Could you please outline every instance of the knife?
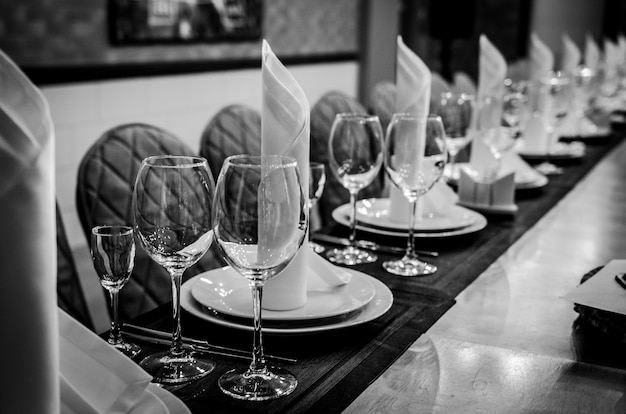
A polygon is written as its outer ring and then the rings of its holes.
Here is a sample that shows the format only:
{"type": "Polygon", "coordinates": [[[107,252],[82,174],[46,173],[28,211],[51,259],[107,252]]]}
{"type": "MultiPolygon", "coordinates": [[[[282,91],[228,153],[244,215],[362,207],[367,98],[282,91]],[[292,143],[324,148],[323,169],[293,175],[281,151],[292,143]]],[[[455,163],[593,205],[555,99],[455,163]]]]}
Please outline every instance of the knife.
{"type": "MultiPolygon", "coordinates": [[[[401,247],[381,245],[367,240],[357,240],[356,243],[358,247],[369,250],[395,254],[405,254],[407,248],[401,247]]],[[[349,239],[318,233],[314,233],[310,235],[311,240],[345,246],[351,245],[349,239]]],[[[423,251],[418,250],[415,252],[419,255],[433,257],[437,257],[439,252],[429,251],[423,251]]]]}
{"type": "MultiPolygon", "coordinates": [[[[201,352],[228,357],[243,359],[251,359],[251,351],[248,351],[211,344],[207,341],[193,338],[182,337],[183,343],[183,347],[193,351],[201,352]]],[[[126,335],[135,339],[158,344],[171,345],[172,337],[170,333],[131,324],[123,324],[121,331],[126,335]]],[[[297,363],[296,359],[265,354],[265,357],[272,360],[288,363],[297,363]]]]}

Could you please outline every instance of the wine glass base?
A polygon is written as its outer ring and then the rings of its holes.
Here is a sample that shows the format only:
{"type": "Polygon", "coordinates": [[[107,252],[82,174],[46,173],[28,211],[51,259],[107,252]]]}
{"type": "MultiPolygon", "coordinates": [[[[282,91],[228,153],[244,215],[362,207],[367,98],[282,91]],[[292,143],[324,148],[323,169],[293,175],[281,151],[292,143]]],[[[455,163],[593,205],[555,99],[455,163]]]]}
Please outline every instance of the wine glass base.
{"type": "Polygon", "coordinates": [[[437,270],[437,266],[415,259],[410,259],[404,258],[396,261],[385,261],[382,265],[385,270],[390,273],[401,276],[424,276],[434,274],[437,270]]]}
{"type": "Polygon", "coordinates": [[[344,249],[340,249],[336,248],[326,254],[328,258],[331,262],[335,263],[347,265],[353,265],[365,263],[372,263],[376,261],[378,257],[370,252],[352,247],[348,247],[344,249]]]}
{"type": "Polygon", "coordinates": [[[315,242],[309,241],[308,244],[309,248],[310,248],[315,252],[319,254],[319,253],[323,253],[325,251],[325,247],[315,242]]]}
{"type": "Polygon", "coordinates": [[[126,342],[122,342],[120,343],[115,343],[117,344],[110,343],[112,346],[125,355],[130,358],[133,358],[138,355],[141,351],[141,347],[135,344],[126,342]]]}
{"type": "Polygon", "coordinates": [[[290,394],[296,389],[297,383],[295,376],[285,369],[274,367],[257,373],[249,370],[239,369],[228,371],[219,378],[218,385],[223,392],[228,395],[238,399],[250,401],[260,401],[274,399],[290,394]]]}
{"type": "Polygon", "coordinates": [[[210,360],[202,358],[197,358],[193,353],[184,353],[180,355],[173,355],[168,352],[160,352],[146,357],[140,362],[140,366],[149,374],[153,376],[153,382],[167,384],[177,384],[196,380],[210,373],[215,368],[215,364],[210,360]]]}
{"type": "Polygon", "coordinates": [[[558,175],[563,173],[563,169],[549,162],[542,162],[542,163],[536,166],[535,169],[539,172],[544,175],[558,175]]]}

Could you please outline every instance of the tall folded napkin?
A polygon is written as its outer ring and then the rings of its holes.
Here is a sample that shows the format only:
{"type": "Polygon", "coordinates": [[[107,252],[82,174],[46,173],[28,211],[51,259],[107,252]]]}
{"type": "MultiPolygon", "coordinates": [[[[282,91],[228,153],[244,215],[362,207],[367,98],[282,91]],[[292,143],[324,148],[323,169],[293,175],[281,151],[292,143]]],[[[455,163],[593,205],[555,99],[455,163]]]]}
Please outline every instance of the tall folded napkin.
{"type": "Polygon", "coordinates": [[[60,362],[61,400],[61,414],[129,413],[141,402],[152,377],[131,360],[60,309],[58,309],[60,362]]]}
{"type": "Polygon", "coordinates": [[[477,91],[476,84],[470,76],[464,72],[455,72],[453,76],[453,89],[457,94],[476,95],[477,91]]]}
{"type": "Polygon", "coordinates": [[[554,67],[554,57],[553,53],[543,41],[539,37],[536,33],[532,33],[531,38],[531,42],[529,52],[530,63],[529,74],[529,79],[532,81],[538,81],[550,74],[554,67]]]}
{"type": "Polygon", "coordinates": [[[485,35],[481,35],[479,42],[480,49],[479,56],[479,79],[477,95],[477,101],[478,127],[481,132],[493,128],[501,126],[503,105],[502,100],[504,96],[504,82],[507,72],[507,65],[503,56],[500,52],[489,40],[485,35]]]}
{"type": "Polygon", "coordinates": [[[585,37],[585,41],[584,62],[585,66],[595,71],[598,67],[600,60],[600,51],[598,46],[591,34],[587,33],[585,37]]]}
{"type": "Polygon", "coordinates": [[[0,51],[0,192],[0,225],[3,235],[0,239],[0,266],[3,276],[3,284],[0,296],[0,325],[7,329],[0,345],[0,365],[6,378],[0,390],[0,411],[8,413],[59,413],[58,346],[58,329],[56,282],[55,170],[54,165],[54,130],[47,102],[44,97],[11,60],[7,55],[0,51]]]}
{"type": "MultiPolygon", "coordinates": [[[[295,79],[272,51],[268,43],[264,39],[262,47],[262,123],[261,150],[262,154],[279,154],[291,156],[296,159],[300,170],[304,195],[308,198],[309,156],[310,140],[310,115],[309,104],[303,91],[295,79]]],[[[264,293],[263,306],[268,309],[277,310],[288,310],[304,306],[306,299],[307,239],[303,245],[292,262],[282,272],[266,283],[264,293]]]]}
{"type": "Polygon", "coordinates": [[[561,65],[561,69],[564,73],[568,74],[572,74],[579,64],[581,59],[581,52],[577,45],[573,41],[567,34],[562,34],[562,46],[561,65]]]}

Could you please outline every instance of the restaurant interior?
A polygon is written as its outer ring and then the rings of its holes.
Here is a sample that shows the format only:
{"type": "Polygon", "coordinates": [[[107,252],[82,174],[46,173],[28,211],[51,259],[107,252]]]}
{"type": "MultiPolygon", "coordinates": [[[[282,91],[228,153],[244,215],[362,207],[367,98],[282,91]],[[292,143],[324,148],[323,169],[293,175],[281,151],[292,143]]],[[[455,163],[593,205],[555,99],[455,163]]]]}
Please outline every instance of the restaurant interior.
{"type": "Polygon", "coordinates": [[[7,273],[21,272],[1,295],[0,322],[7,326],[0,362],[9,387],[0,387],[0,412],[65,413],[293,413],[316,412],[373,413],[626,413],[626,276],[626,167],[626,3],[618,0],[35,0],[0,3],[0,161],[6,181],[0,184],[0,222],[6,233],[0,248],[0,262],[7,273]],[[188,232],[147,235],[160,220],[194,221],[188,232]],[[172,266],[167,243],[181,242],[186,263],[172,266]],[[105,278],[117,266],[126,266],[124,282],[105,278]],[[280,182],[262,180],[269,170],[282,170],[280,182]],[[241,250],[256,245],[253,256],[241,250]]]}

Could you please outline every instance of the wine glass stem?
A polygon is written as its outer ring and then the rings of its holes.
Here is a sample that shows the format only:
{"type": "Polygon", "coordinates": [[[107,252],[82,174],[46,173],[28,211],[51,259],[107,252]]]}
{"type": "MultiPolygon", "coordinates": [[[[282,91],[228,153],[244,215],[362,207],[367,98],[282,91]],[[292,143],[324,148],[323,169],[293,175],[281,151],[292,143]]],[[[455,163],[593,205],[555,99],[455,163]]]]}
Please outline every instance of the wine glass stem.
{"type": "Polygon", "coordinates": [[[414,247],[414,230],[417,211],[417,198],[410,201],[410,206],[409,227],[408,234],[407,247],[405,256],[407,259],[416,260],[417,258],[414,247]]]}
{"type": "Polygon", "coordinates": [[[350,190],[351,215],[350,226],[349,242],[351,247],[356,248],[356,205],[358,190],[356,191],[350,190]]]}
{"type": "Polygon", "coordinates": [[[172,285],[173,301],[172,300],[173,311],[172,344],[171,343],[170,354],[175,355],[180,355],[184,353],[181,330],[180,313],[180,290],[182,277],[184,270],[172,268],[173,269],[168,269],[172,280],[172,285]]]}
{"type": "Polygon", "coordinates": [[[266,371],[266,363],[264,357],[262,338],[262,322],[261,315],[262,309],[261,309],[263,290],[263,282],[252,282],[251,287],[253,299],[253,325],[254,329],[252,361],[250,365],[249,370],[256,373],[266,371]]]}
{"type": "Polygon", "coordinates": [[[118,299],[119,289],[109,289],[110,302],[111,306],[112,319],[111,324],[111,329],[109,337],[108,342],[113,345],[121,343],[122,341],[120,330],[118,313],[118,299]]]}

